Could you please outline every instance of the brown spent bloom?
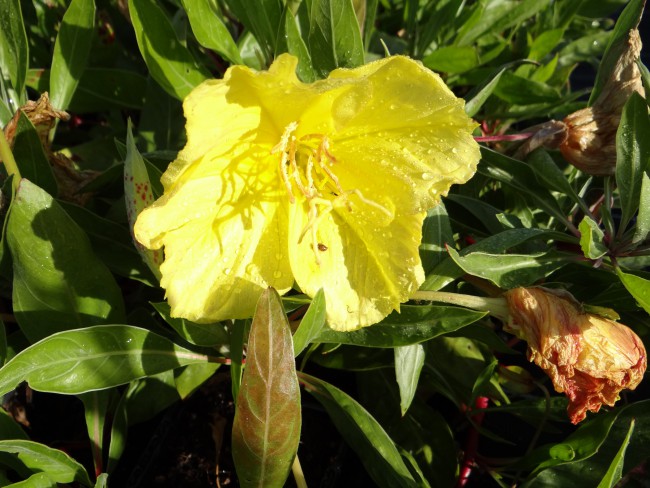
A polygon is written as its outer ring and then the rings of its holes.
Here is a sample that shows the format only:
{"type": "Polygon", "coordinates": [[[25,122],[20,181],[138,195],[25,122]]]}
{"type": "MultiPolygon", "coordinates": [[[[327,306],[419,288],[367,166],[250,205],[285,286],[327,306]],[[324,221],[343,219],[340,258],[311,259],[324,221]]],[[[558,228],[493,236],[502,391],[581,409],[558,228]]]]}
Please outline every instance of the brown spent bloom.
{"type": "Polygon", "coordinates": [[[634,91],[644,96],[644,90],[639,69],[636,62],[642,49],[638,29],[629,30],[628,38],[615,47],[620,51],[616,65],[603,87],[602,91],[593,105],[568,115],[563,121],[566,126],[566,138],[560,145],[560,150],[567,161],[587,174],[602,176],[614,174],[616,165],[616,135],[624,105],[634,91]]]}
{"type": "Polygon", "coordinates": [[[529,360],[544,370],[551,379],[556,392],[564,392],[569,400],[568,413],[572,423],[576,424],[584,419],[587,411],[597,412],[603,404],[613,406],[623,389],[635,389],[642,380],[647,364],[646,351],[640,338],[627,326],[603,317],[584,312],[577,301],[567,292],[538,288],[517,288],[504,293],[512,317],[508,326],[510,332],[527,341],[529,360]]]}

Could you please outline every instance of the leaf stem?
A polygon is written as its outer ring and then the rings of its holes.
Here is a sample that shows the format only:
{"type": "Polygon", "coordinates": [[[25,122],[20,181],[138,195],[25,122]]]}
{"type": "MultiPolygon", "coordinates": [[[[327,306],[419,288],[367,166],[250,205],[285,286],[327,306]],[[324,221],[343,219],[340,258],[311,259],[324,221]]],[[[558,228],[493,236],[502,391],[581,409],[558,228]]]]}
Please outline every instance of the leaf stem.
{"type": "Polygon", "coordinates": [[[301,465],[299,459],[298,454],[296,454],[292,466],[292,471],[297,487],[298,488],[308,488],[301,465]]]}
{"type": "Polygon", "coordinates": [[[508,320],[510,315],[507,303],[504,298],[491,298],[469,295],[445,292],[433,291],[417,291],[411,297],[411,299],[448,303],[462,306],[473,309],[487,312],[491,315],[504,321],[508,320]]]}
{"type": "Polygon", "coordinates": [[[18,167],[14,158],[3,130],[0,130],[0,160],[3,161],[7,172],[9,176],[13,176],[13,184],[14,190],[17,190],[21,177],[18,167]]]}

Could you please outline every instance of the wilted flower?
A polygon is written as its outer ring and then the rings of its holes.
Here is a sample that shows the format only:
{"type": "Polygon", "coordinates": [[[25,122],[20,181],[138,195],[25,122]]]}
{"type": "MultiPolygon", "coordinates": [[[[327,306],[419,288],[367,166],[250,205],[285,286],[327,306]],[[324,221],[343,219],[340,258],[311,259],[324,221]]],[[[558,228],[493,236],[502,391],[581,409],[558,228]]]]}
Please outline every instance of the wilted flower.
{"type": "Polygon", "coordinates": [[[528,342],[528,358],[543,369],[551,379],[556,391],[565,393],[569,400],[568,414],[574,424],[584,419],[587,411],[597,412],[603,404],[613,406],[621,390],[635,388],[642,380],[647,364],[646,351],[640,338],[626,326],[601,316],[585,313],[570,294],[542,288],[516,288],[505,293],[511,316],[510,331],[528,342]]]}
{"type": "Polygon", "coordinates": [[[173,315],[200,322],[251,316],[261,291],[270,285],[283,294],[295,284],[310,297],[322,288],[325,293],[329,326],[341,330],[349,330],[376,323],[406,300],[425,278],[418,254],[424,211],[435,205],[454,183],[463,183],[473,175],[480,153],[471,133],[475,125],[464,113],[462,100],[457,99],[437,76],[410,58],[395,56],[354,69],[337,69],[325,80],[305,85],[295,76],[297,58],[282,54],[267,71],[257,72],[243,66],[230,67],[222,80],[209,80],[198,87],[184,100],[188,143],[162,177],[165,194],[139,216],[134,228],[137,239],[148,248],[165,248],[161,285],[165,288],[173,315]]]}
{"type": "Polygon", "coordinates": [[[559,147],[566,160],[584,172],[593,175],[614,175],[616,164],[616,135],[625,103],[634,92],[645,94],[637,61],[641,48],[640,36],[637,29],[629,31],[629,36],[618,45],[618,60],[606,82],[600,95],[593,105],[568,115],[563,121],[566,127],[566,137],[559,147]]]}

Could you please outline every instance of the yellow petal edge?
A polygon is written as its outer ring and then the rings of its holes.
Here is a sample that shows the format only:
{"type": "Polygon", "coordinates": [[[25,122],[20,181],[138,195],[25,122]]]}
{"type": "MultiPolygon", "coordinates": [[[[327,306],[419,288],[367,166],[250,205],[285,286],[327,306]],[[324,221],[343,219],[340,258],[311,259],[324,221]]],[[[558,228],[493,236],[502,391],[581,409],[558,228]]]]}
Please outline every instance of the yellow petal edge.
{"type": "Polygon", "coordinates": [[[425,211],[437,204],[453,184],[465,183],[474,173],[481,153],[471,134],[476,125],[464,112],[464,101],[455,97],[439,77],[414,60],[397,55],[353,69],[335,69],[327,79],[305,85],[296,77],[297,58],[283,53],[267,71],[255,71],[243,66],[232,66],[221,80],[209,80],[196,87],[184,101],[188,142],[161,178],[165,194],[139,215],[134,229],[137,240],[149,249],[165,248],[161,285],[166,291],[172,315],[201,323],[251,316],[261,292],[270,285],[285,294],[295,284],[310,297],[322,288],[326,297],[328,325],[337,330],[352,330],[379,322],[408,298],[425,279],[418,252],[425,211]]]}

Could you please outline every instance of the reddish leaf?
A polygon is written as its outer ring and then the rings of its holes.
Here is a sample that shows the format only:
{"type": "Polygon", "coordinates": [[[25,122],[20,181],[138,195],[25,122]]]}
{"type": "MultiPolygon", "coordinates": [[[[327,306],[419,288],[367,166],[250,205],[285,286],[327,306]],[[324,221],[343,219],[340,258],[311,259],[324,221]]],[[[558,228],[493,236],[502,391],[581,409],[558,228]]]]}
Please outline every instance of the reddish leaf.
{"type": "Polygon", "coordinates": [[[249,335],[246,364],[238,397],[232,436],[232,451],[241,487],[282,487],[288,475],[298,447],[301,423],[300,391],[296,374],[291,331],[278,293],[270,287],[259,300],[249,335]]]}

